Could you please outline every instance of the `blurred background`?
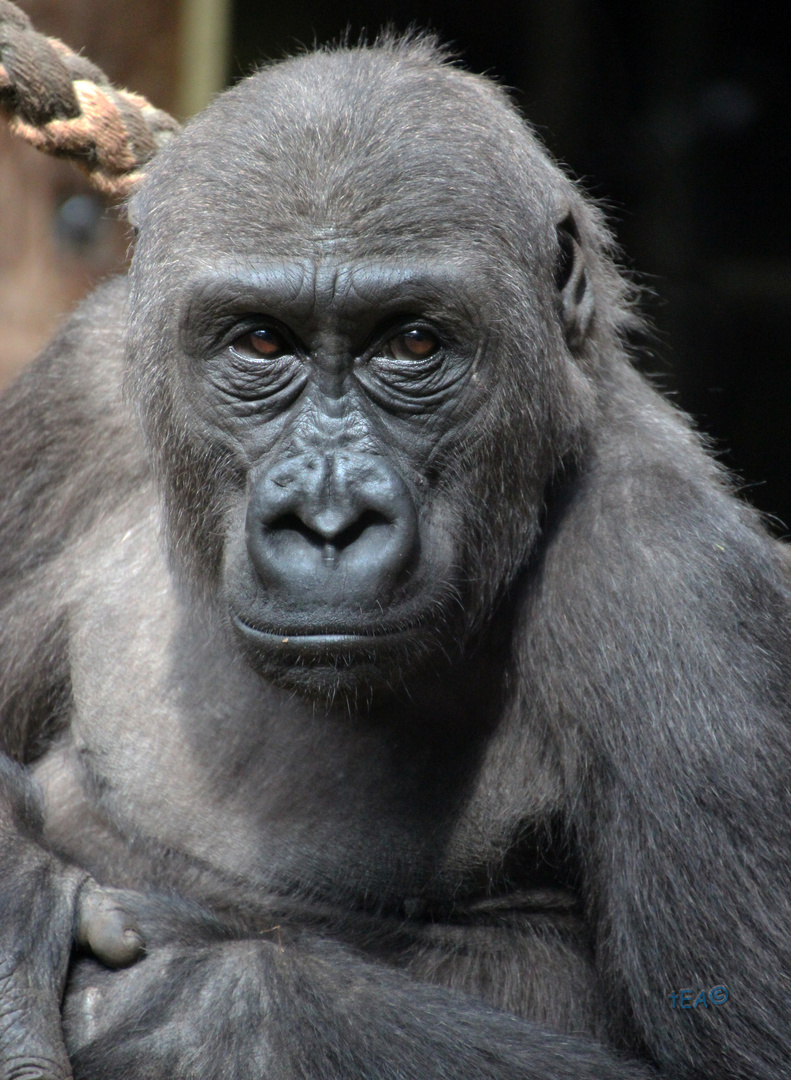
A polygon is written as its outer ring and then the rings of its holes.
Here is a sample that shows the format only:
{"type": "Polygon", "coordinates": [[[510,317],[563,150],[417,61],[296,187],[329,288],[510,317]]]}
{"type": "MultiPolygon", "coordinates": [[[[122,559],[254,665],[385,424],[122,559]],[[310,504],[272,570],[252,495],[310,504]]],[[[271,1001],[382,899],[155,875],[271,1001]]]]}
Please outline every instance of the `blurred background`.
{"type": "MultiPolygon", "coordinates": [[[[252,70],[260,61],[337,37],[349,28],[352,38],[385,25],[430,27],[454,46],[469,69],[490,73],[512,89],[515,99],[557,156],[609,210],[628,266],[648,291],[645,306],[655,332],[640,343],[640,363],[711,436],[722,460],[740,475],[747,498],[773,517],[780,536],[791,526],[791,349],[788,342],[791,307],[791,6],[712,0],[490,0],[486,4],[447,0],[349,0],[332,8],[320,0],[20,0],[38,28],[60,37],[102,66],[115,82],[146,94],[155,104],[185,118],[203,106],[218,89],[252,70]]],[[[130,241],[123,224],[70,168],[14,142],[0,125],[0,384],[30,360],[69,309],[96,281],[124,266],[130,241]]]]}

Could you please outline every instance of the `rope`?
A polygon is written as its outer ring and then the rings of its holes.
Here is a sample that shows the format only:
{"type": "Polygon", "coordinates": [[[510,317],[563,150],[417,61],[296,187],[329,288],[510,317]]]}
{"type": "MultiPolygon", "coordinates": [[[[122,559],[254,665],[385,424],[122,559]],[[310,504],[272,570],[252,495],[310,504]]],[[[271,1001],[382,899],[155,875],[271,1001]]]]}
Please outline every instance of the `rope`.
{"type": "Polygon", "coordinates": [[[109,198],[126,198],[145,175],[144,167],[180,127],[173,117],[153,107],[143,96],[113,87],[100,69],[56,39],[48,38],[34,30],[27,15],[8,0],[0,0],[0,110],[6,117],[10,130],[43,152],[71,159],[86,173],[92,185],[109,198]]]}

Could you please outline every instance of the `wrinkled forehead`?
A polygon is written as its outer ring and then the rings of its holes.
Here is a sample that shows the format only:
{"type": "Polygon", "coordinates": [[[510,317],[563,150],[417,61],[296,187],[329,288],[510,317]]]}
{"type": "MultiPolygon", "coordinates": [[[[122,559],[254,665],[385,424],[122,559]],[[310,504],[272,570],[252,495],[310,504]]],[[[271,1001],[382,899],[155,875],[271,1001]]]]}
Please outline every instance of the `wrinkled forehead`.
{"type": "Polygon", "coordinates": [[[542,157],[534,153],[529,134],[516,113],[482,80],[437,67],[431,77],[387,69],[379,81],[340,80],[336,68],[312,73],[308,62],[263,73],[222,97],[160,157],[135,209],[142,225],[173,250],[209,250],[223,254],[294,253],[308,256],[329,247],[336,253],[376,255],[392,252],[394,243],[415,250],[490,244],[516,234],[530,216],[542,216],[542,199],[536,196],[542,157]]]}

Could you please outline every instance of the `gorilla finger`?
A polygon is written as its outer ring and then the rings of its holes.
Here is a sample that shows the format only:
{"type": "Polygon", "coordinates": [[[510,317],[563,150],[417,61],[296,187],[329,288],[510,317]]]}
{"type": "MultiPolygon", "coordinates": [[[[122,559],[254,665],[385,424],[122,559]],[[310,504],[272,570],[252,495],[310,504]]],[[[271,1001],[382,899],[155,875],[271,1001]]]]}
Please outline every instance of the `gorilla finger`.
{"type": "Polygon", "coordinates": [[[80,945],[89,949],[95,957],[110,967],[125,967],[137,961],[145,952],[145,941],[137,920],[123,905],[121,890],[104,889],[91,879],[85,885],[78,900],[76,928],[76,939],[80,945]]]}

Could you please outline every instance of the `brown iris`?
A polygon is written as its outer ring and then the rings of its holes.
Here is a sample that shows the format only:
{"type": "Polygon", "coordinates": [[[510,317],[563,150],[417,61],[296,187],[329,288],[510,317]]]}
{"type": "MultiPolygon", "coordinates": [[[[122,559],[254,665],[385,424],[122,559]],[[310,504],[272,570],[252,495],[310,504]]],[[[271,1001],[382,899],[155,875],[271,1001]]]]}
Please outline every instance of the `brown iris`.
{"type": "Polygon", "coordinates": [[[235,351],[244,355],[265,359],[276,359],[288,351],[287,343],[281,334],[270,328],[262,328],[253,331],[238,339],[233,346],[235,351]]]}
{"type": "Polygon", "coordinates": [[[434,334],[422,329],[413,329],[404,332],[390,339],[388,343],[390,353],[396,360],[410,361],[426,359],[435,353],[439,347],[439,343],[434,334]]]}

